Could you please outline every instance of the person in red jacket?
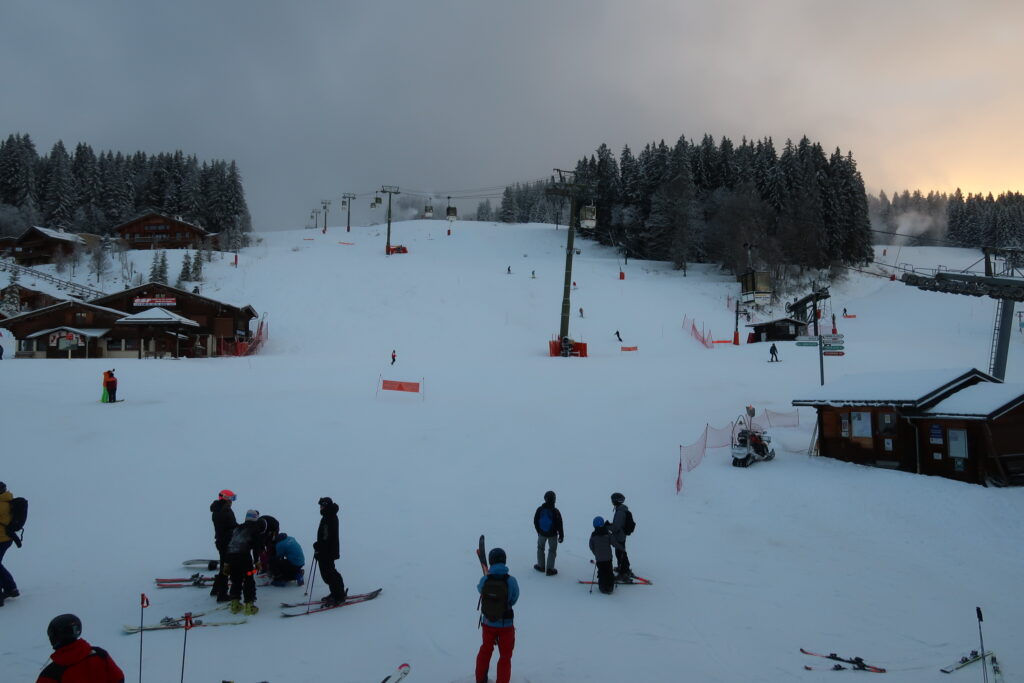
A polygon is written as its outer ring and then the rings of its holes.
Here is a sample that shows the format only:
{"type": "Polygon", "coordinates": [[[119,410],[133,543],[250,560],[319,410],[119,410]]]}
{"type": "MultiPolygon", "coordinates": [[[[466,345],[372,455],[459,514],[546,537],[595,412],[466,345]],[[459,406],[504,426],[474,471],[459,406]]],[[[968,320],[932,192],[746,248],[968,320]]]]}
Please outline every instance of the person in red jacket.
{"type": "Polygon", "coordinates": [[[114,375],[114,370],[112,369],[104,372],[103,386],[107,393],[107,400],[110,404],[116,402],[117,379],[114,375]]]}
{"type": "Polygon", "coordinates": [[[62,614],[52,619],[47,629],[47,634],[54,651],[51,657],[51,662],[40,674],[36,683],[123,683],[125,679],[122,671],[106,651],[91,645],[81,637],[82,625],[78,617],[72,614],[62,614]]]}

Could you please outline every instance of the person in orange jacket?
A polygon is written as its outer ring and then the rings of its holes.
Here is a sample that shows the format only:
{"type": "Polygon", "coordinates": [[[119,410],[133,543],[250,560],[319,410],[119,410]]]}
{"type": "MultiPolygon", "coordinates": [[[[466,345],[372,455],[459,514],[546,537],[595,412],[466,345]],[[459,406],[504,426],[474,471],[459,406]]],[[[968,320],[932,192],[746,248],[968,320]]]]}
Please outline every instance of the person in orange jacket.
{"type": "Polygon", "coordinates": [[[107,402],[112,403],[116,402],[117,379],[114,375],[114,371],[112,368],[111,370],[105,371],[103,375],[103,384],[107,397],[107,402]]]}

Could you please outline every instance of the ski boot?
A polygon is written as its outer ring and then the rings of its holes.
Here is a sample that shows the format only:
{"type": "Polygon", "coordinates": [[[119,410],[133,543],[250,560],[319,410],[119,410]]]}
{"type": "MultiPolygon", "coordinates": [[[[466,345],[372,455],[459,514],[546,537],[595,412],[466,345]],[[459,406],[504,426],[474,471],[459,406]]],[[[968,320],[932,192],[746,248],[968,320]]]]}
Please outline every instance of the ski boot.
{"type": "Polygon", "coordinates": [[[296,586],[300,586],[304,585],[304,569],[300,568],[297,573],[296,580],[296,586]]]}
{"type": "Polygon", "coordinates": [[[243,608],[241,601],[237,599],[230,599],[229,610],[232,614],[237,614],[241,612],[243,608]]]}
{"type": "Polygon", "coordinates": [[[258,613],[259,609],[255,603],[256,602],[247,602],[244,606],[244,614],[248,616],[252,616],[258,613]]]}

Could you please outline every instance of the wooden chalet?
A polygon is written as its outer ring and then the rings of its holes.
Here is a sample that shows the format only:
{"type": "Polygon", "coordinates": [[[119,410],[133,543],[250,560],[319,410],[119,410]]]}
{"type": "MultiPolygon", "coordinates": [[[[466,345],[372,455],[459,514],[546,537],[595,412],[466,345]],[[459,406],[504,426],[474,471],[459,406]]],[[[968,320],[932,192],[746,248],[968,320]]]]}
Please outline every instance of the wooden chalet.
{"type": "Polygon", "coordinates": [[[0,236],[0,257],[9,255],[13,249],[17,238],[13,236],[0,236]]]}
{"type": "Polygon", "coordinates": [[[70,256],[74,250],[87,247],[87,241],[79,235],[59,230],[35,226],[28,229],[15,240],[11,251],[11,255],[19,265],[30,266],[52,263],[63,256],[70,256]]]}
{"type": "MultiPolygon", "coordinates": [[[[4,288],[0,289],[0,301],[4,301],[7,295],[8,290],[12,287],[17,288],[19,299],[19,306],[17,314],[50,306],[61,302],[63,300],[46,293],[31,289],[16,283],[4,288]]],[[[10,318],[13,314],[8,315],[10,318]]]]}
{"type": "Polygon", "coordinates": [[[116,321],[125,316],[122,311],[75,300],[69,300],[39,309],[19,314],[3,321],[3,326],[9,330],[17,341],[16,358],[83,358],[108,356],[104,336],[113,328],[116,321]]]}
{"type": "Polygon", "coordinates": [[[747,341],[749,343],[769,341],[792,341],[798,336],[807,335],[808,323],[794,318],[786,317],[769,321],[749,324],[745,326],[751,329],[747,341]]]}
{"type": "Polygon", "coordinates": [[[794,400],[792,405],[813,407],[817,409],[818,454],[854,463],[938,476],[971,483],[1024,486],[1024,384],[1004,384],[988,374],[972,368],[967,370],[933,370],[852,375],[816,390],[806,398],[794,400]]]}
{"type": "Polygon", "coordinates": [[[156,327],[141,325],[119,325],[111,340],[119,337],[127,344],[133,335],[142,335],[149,343],[138,352],[143,355],[175,355],[176,350],[188,356],[238,355],[240,346],[253,340],[249,322],[259,314],[250,306],[238,307],[165,284],[152,282],[94,299],[90,303],[122,311],[128,316],[153,308],[161,308],[195,323],[195,326],[187,325],[174,332],[165,324],[159,322],[156,327]],[[187,342],[181,340],[176,334],[188,334],[187,342]],[[161,326],[165,329],[156,333],[161,326]]]}
{"type": "Polygon", "coordinates": [[[206,242],[214,245],[217,234],[208,232],[204,228],[184,221],[177,217],[172,217],[154,212],[149,212],[113,228],[129,249],[171,249],[198,248],[206,242]]]}

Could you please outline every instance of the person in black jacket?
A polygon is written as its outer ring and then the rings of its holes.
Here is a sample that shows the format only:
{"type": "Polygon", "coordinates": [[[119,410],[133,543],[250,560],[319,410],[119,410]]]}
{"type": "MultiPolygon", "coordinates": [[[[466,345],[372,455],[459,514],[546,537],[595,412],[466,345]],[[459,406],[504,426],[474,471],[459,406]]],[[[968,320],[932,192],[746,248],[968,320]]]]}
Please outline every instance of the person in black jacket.
{"type": "Polygon", "coordinates": [[[610,525],[602,517],[598,516],[593,519],[594,530],[590,536],[589,546],[593,554],[596,567],[597,580],[600,592],[610,594],[614,591],[615,581],[612,559],[613,560],[610,525]]]}
{"type": "Polygon", "coordinates": [[[547,491],[544,495],[544,503],[536,509],[534,520],[534,526],[538,535],[537,552],[537,564],[534,565],[534,569],[541,572],[545,572],[548,576],[557,575],[557,570],[554,565],[557,552],[557,545],[564,541],[563,521],[559,510],[555,507],[556,495],[553,491],[547,491]],[[545,564],[545,546],[547,546],[547,555],[545,564]]]}
{"type": "Polygon", "coordinates": [[[245,521],[234,530],[227,548],[227,560],[231,585],[229,594],[231,601],[230,609],[233,614],[243,610],[240,599],[244,599],[244,610],[246,615],[255,615],[258,611],[256,604],[255,567],[266,540],[267,523],[259,515],[259,511],[250,509],[246,512],[245,521]]]}
{"type": "Polygon", "coordinates": [[[327,607],[345,603],[347,593],[342,576],[334,566],[335,561],[340,558],[338,506],[330,497],[321,497],[318,502],[320,508],[321,520],[318,528],[317,539],[314,543],[314,559],[318,564],[321,576],[330,590],[329,595],[325,596],[322,601],[327,607]]]}
{"type": "Polygon", "coordinates": [[[215,546],[218,552],[219,560],[218,572],[214,580],[211,595],[216,597],[218,602],[226,602],[230,599],[228,595],[228,588],[229,578],[226,558],[228,545],[231,539],[232,533],[238,525],[231,504],[238,498],[233,491],[225,489],[219,492],[217,500],[213,501],[210,506],[212,522],[215,530],[215,546]]]}

